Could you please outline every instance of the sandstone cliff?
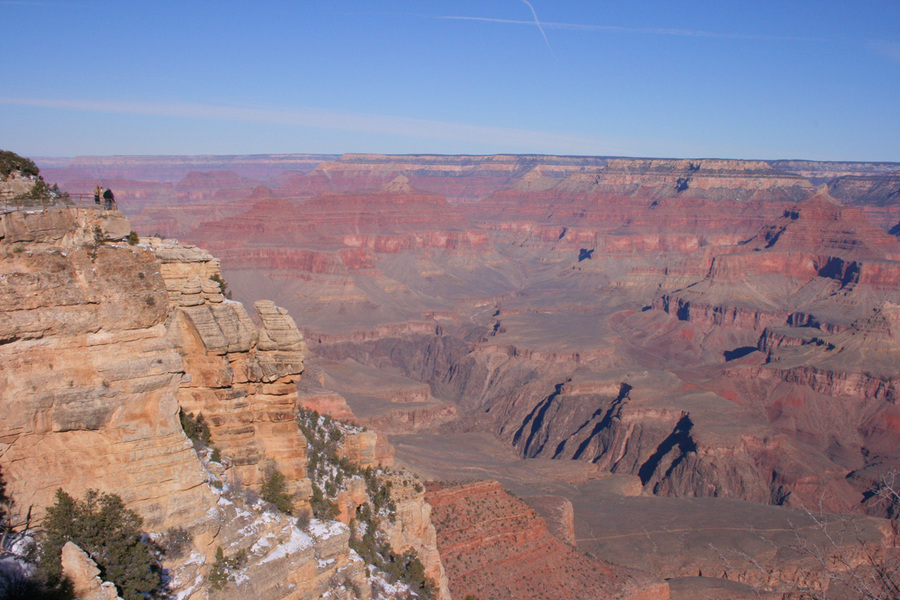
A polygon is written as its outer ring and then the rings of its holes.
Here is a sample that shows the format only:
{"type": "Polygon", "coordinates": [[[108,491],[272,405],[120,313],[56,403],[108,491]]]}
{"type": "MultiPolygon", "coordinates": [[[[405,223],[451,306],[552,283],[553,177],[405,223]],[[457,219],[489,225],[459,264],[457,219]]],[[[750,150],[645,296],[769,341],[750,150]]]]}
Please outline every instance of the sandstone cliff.
{"type": "Polygon", "coordinates": [[[179,404],[186,412],[203,415],[210,427],[213,444],[233,460],[233,469],[229,476],[256,489],[260,488],[270,465],[274,465],[290,482],[290,492],[302,502],[309,496],[310,490],[306,475],[306,444],[295,423],[297,396],[296,384],[303,370],[305,342],[290,316],[269,301],[257,301],[254,306],[261,325],[258,329],[241,304],[225,300],[219,283],[210,278],[221,278],[217,262],[206,251],[169,241],[152,240],[151,245],[162,263],[162,271],[173,309],[168,322],[169,337],[181,353],[187,375],[178,392],[179,404]]]}
{"type": "Polygon", "coordinates": [[[120,494],[129,506],[138,510],[152,529],[198,523],[214,503],[203,472],[179,424],[176,394],[184,373],[181,360],[166,335],[167,299],[158,264],[149,248],[121,243],[131,229],[120,213],[78,209],[63,209],[38,212],[16,212],[0,215],[0,295],[3,299],[0,311],[0,377],[2,424],[0,463],[11,494],[20,504],[40,510],[51,503],[55,490],[60,487],[77,496],[89,487],[120,494]]]}

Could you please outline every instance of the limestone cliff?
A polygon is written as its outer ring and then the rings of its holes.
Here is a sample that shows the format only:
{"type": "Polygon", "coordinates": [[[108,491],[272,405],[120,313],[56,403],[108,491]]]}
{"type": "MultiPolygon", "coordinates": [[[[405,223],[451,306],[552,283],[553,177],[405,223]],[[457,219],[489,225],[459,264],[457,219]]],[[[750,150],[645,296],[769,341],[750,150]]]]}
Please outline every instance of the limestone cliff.
{"type": "Polygon", "coordinates": [[[167,307],[165,289],[154,254],[147,248],[119,243],[131,230],[121,213],[70,208],[35,212],[13,212],[0,215],[0,429],[0,465],[10,493],[21,506],[34,506],[38,516],[60,486],[77,496],[89,487],[116,493],[143,516],[150,529],[197,523],[215,502],[196,457],[179,424],[176,394],[184,373],[181,360],[166,335],[167,307]]]}
{"type": "Polygon", "coordinates": [[[257,327],[241,303],[224,300],[220,285],[210,277],[221,278],[217,262],[206,251],[172,241],[153,239],[151,244],[160,259],[172,309],[168,322],[169,338],[181,354],[187,374],[178,392],[178,402],[185,412],[203,415],[210,428],[213,444],[234,460],[230,478],[257,489],[261,487],[267,467],[273,465],[286,476],[293,494],[302,502],[309,496],[310,488],[306,475],[306,444],[295,423],[297,396],[296,383],[302,372],[306,344],[288,312],[269,301],[257,301],[254,307],[261,326],[257,327]]]}

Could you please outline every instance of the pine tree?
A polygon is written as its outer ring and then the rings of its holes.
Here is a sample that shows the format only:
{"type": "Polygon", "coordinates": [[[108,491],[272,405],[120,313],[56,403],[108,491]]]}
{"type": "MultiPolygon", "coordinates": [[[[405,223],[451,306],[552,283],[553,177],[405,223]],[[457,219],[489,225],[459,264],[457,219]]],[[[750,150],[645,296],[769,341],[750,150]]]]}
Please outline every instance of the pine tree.
{"type": "Polygon", "coordinates": [[[290,496],[286,491],[286,482],[285,477],[277,468],[271,467],[261,489],[260,497],[264,500],[273,504],[282,512],[291,515],[293,510],[293,504],[290,496]]]}
{"type": "Polygon", "coordinates": [[[162,584],[157,562],[150,547],[144,540],[141,530],[142,520],[136,513],[127,509],[119,496],[88,490],[83,501],[75,500],[59,488],[56,493],[56,504],[48,508],[43,525],[45,530],[41,550],[40,568],[51,581],[62,581],[61,550],[67,541],[71,541],[84,550],[97,564],[101,571],[101,576],[115,584],[124,600],[142,600],[162,584]]]}

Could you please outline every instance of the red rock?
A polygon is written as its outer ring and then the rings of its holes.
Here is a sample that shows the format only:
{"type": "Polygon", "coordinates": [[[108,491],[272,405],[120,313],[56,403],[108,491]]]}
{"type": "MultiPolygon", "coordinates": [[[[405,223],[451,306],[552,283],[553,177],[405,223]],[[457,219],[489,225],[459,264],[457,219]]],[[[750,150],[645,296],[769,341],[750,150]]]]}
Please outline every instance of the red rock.
{"type": "Polygon", "coordinates": [[[668,585],[641,572],[611,565],[582,554],[550,534],[543,520],[526,504],[503,491],[499,483],[491,481],[455,485],[431,484],[427,486],[426,499],[432,507],[432,518],[437,532],[438,546],[454,598],[471,594],[478,597],[498,599],[531,598],[577,599],[591,597],[668,600],[668,585]]]}

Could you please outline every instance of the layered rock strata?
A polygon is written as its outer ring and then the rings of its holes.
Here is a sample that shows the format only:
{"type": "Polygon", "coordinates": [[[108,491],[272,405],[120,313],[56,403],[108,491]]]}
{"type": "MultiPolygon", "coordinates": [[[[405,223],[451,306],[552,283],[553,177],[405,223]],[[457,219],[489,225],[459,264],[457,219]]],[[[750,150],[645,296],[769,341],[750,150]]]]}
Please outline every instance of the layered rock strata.
{"type": "Polygon", "coordinates": [[[180,356],[166,335],[167,297],[157,261],[149,248],[119,243],[131,229],[121,213],[79,209],[60,209],[37,212],[16,212],[0,215],[0,415],[0,464],[9,494],[22,506],[33,506],[38,518],[58,487],[78,497],[89,487],[120,495],[128,506],[140,512],[149,528],[183,526],[201,521],[214,500],[205,482],[206,478],[179,424],[177,394],[184,372],[180,356]]]}
{"type": "Polygon", "coordinates": [[[599,561],[582,554],[550,534],[541,518],[523,502],[506,493],[497,481],[484,481],[455,485],[429,484],[426,498],[433,507],[433,517],[438,535],[438,546],[448,573],[451,593],[456,597],[471,595],[498,599],[532,597],[554,598],[562,600],[580,598],[654,599],[665,600],[669,598],[668,585],[645,574],[599,561]]]}
{"type": "Polygon", "coordinates": [[[187,375],[178,393],[179,404],[185,412],[203,416],[209,425],[213,444],[231,458],[233,466],[231,477],[256,489],[260,489],[269,468],[273,466],[286,476],[291,492],[302,501],[309,496],[311,489],[306,476],[306,442],[296,427],[297,383],[303,370],[306,345],[292,318],[270,301],[256,301],[254,307],[261,326],[257,327],[240,303],[224,300],[220,285],[209,277],[221,278],[217,263],[206,251],[173,243],[157,244],[153,244],[159,257],[173,308],[168,324],[169,337],[180,351],[187,375]]]}

